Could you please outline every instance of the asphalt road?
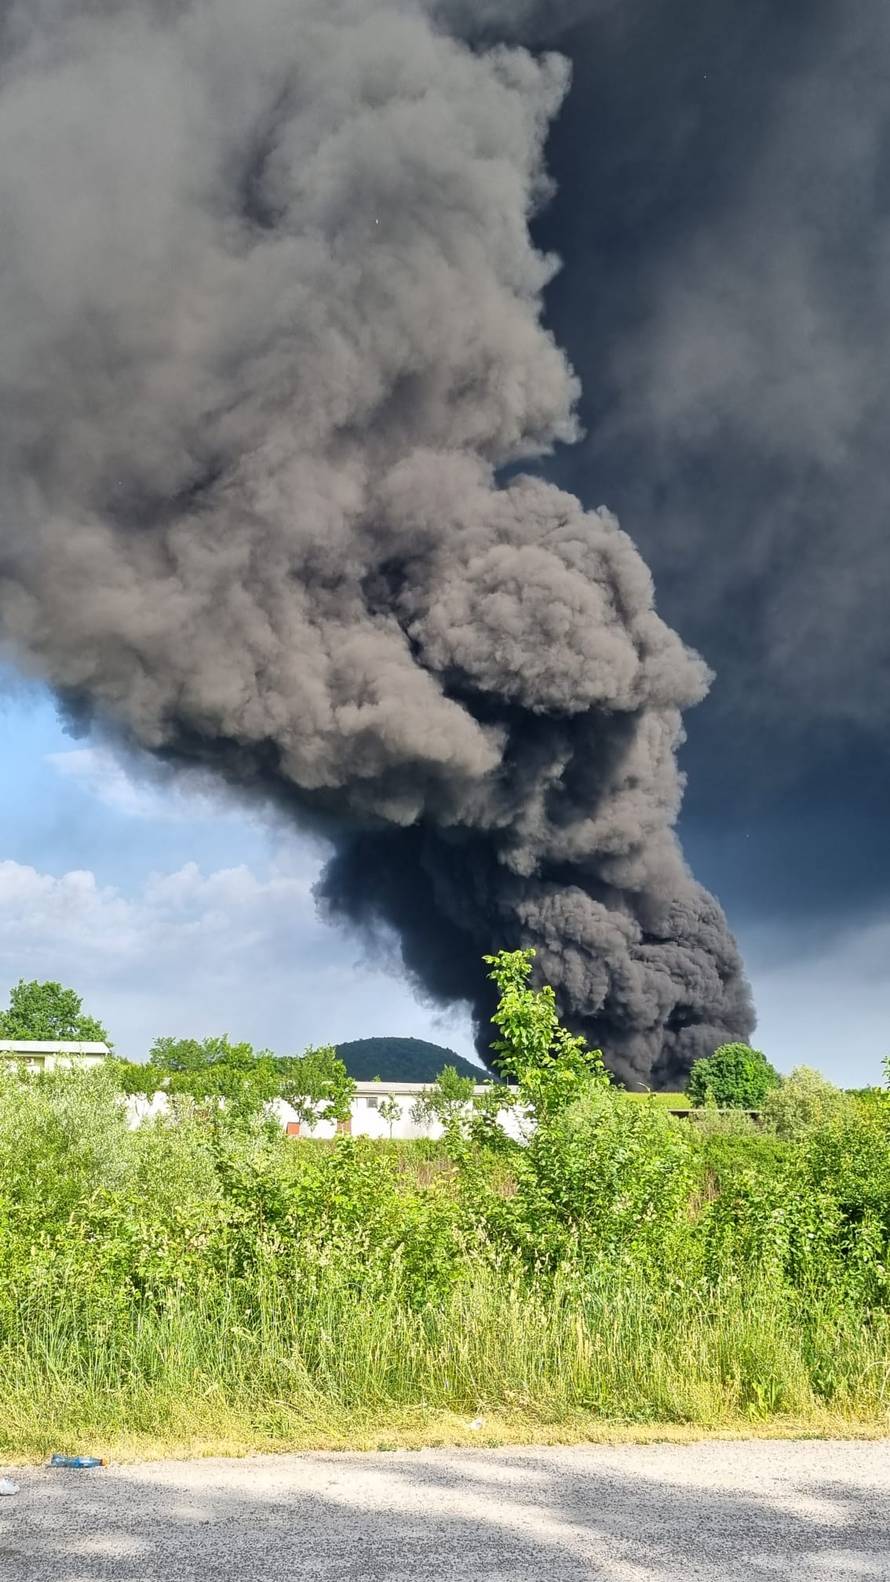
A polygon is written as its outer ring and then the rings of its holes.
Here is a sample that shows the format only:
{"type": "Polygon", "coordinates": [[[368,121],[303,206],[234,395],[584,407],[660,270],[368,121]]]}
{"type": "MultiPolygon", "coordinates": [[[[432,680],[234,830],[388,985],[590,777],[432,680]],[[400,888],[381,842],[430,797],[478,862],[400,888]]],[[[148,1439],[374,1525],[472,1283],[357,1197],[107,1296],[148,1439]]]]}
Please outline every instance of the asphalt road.
{"type": "Polygon", "coordinates": [[[890,1443],[760,1442],[670,1446],[290,1456],[143,1465],[88,1472],[16,1472],[20,1496],[0,1502],[0,1577],[5,1582],[175,1582],[198,1578],[212,1582],[373,1582],[580,1582],[591,1578],[630,1582],[793,1577],[810,1581],[890,1577],[890,1443]]]}

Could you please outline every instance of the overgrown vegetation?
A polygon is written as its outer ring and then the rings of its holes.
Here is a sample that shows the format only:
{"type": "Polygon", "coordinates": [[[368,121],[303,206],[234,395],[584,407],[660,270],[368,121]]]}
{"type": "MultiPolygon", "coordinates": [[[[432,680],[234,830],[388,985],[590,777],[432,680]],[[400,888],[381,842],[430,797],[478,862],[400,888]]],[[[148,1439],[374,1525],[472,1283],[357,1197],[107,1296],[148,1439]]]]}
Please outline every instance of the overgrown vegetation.
{"type": "Polygon", "coordinates": [[[496,1019],[502,1070],[516,1081],[525,1145],[511,1143],[452,1076],[441,1084],[445,1143],[396,1144],[342,1136],[328,1143],[287,1140],[256,1105],[207,1103],[200,1093],[171,1089],[171,1114],[129,1129],[119,1068],[0,1080],[0,1440],[5,1458],[62,1449],[231,1448],[586,1434],[603,1425],[750,1426],[875,1430],[890,1427],[890,1108],[887,1094],[814,1101],[807,1077],[758,1129],[740,1113],[729,1128],[706,1106],[698,1119],[674,1119],[661,1104],[616,1090],[597,1056],[559,1025],[552,993],[530,989],[528,955],[512,952],[489,961],[502,996],[496,1019]]]}

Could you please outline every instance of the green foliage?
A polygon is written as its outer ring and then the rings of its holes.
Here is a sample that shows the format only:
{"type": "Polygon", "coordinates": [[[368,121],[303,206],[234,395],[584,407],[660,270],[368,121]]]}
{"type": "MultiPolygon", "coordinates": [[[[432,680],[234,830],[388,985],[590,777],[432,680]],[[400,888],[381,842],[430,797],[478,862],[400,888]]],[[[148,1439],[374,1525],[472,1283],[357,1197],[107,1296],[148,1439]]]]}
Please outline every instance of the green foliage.
{"type": "Polygon", "coordinates": [[[600,1051],[589,1051],[583,1038],[572,1034],[559,1023],[554,991],[548,984],[536,991],[529,983],[535,951],[527,949],[483,957],[491,969],[489,976],[499,988],[499,1003],[492,1020],[500,1035],[492,1044],[503,1072],[517,1081],[521,1101],[528,1106],[538,1123],[574,1102],[594,1083],[607,1086],[609,1082],[600,1051]]]}
{"type": "Polygon", "coordinates": [[[356,1085],[333,1046],[326,1046],[316,1049],[311,1047],[301,1056],[277,1061],[278,1083],[278,1094],[290,1104],[302,1122],[309,1123],[315,1120],[345,1121],[348,1117],[356,1085]]]}
{"type": "Polygon", "coordinates": [[[97,1019],[83,1012],[81,997],[72,989],[64,988],[60,983],[19,980],[10,993],[9,1007],[0,1016],[0,1038],[12,1040],[105,1042],[111,1048],[111,1041],[105,1028],[97,1019]]]}
{"type": "Polygon", "coordinates": [[[164,1073],[202,1071],[211,1066],[231,1065],[245,1069],[250,1067],[256,1057],[253,1047],[247,1041],[233,1044],[226,1035],[206,1037],[202,1040],[161,1037],[156,1039],[149,1053],[149,1065],[159,1067],[164,1073]]]}
{"type": "Polygon", "coordinates": [[[594,1082],[567,1108],[548,1111],[516,1163],[517,1189],[512,1205],[524,1255],[534,1264],[558,1265],[570,1257],[588,1268],[614,1268],[621,1264],[646,1269],[669,1266],[670,1260],[688,1250],[689,1203],[696,1174],[696,1157],[688,1126],[654,1104],[642,1104],[603,1083],[594,1082]]]}
{"type": "Polygon", "coordinates": [[[637,1264],[662,1257],[673,1241],[673,1230],[684,1226],[692,1172],[692,1149],[683,1127],[654,1101],[643,1102],[612,1087],[599,1051],[588,1051],[584,1040],[560,1026],[552,988],[533,989],[529,982],[534,952],[526,950],[486,958],[501,994],[493,1020],[501,1035],[495,1045],[503,1068],[518,1077],[518,1097],[531,1122],[527,1147],[515,1158],[516,1190],[508,1212],[494,1204],[494,1218],[534,1268],[580,1257],[584,1263],[627,1260],[637,1264]]]}
{"type": "Polygon", "coordinates": [[[689,1121],[699,1136],[716,1137],[742,1137],[748,1140],[758,1133],[758,1127],[751,1115],[746,1110],[736,1109],[719,1109],[711,1102],[697,1109],[689,1111],[689,1121]]]}
{"type": "Polygon", "coordinates": [[[691,1102],[684,1091],[657,1090],[630,1091],[629,1096],[640,1102],[650,1102],[668,1110],[688,1112],[691,1107],[691,1102]]]}
{"type": "Polygon", "coordinates": [[[479,1094],[475,1090],[477,1085],[473,1078],[461,1076],[454,1067],[445,1066],[430,1089],[419,1097],[411,1109],[413,1117],[419,1124],[436,1121],[443,1127],[445,1152],[455,1161],[463,1161],[470,1141],[489,1150],[503,1154],[510,1153],[515,1145],[506,1135],[500,1123],[500,1116],[511,1109],[516,1102],[516,1091],[503,1084],[489,1082],[479,1094]]]}
{"type": "Polygon", "coordinates": [[[462,1076],[470,1078],[475,1082],[485,1081],[485,1071],[459,1056],[447,1047],[411,1037],[369,1037],[337,1044],[336,1051],[351,1077],[358,1081],[372,1081],[379,1077],[388,1082],[433,1083],[445,1065],[450,1065],[462,1076]]]}
{"type": "Polygon", "coordinates": [[[90,1201],[98,1188],[112,1188],[126,1171],[128,1133],[113,1077],[104,1067],[99,1070],[27,1075],[0,1073],[0,1216],[4,1210],[14,1217],[16,1237],[32,1237],[44,1226],[63,1227],[69,1214],[90,1201]]]}
{"type": "Polygon", "coordinates": [[[856,1102],[832,1084],[814,1069],[803,1066],[796,1068],[766,1095],[762,1108],[763,1125],[768,1129],[783,1138],[802,1138],[815,1129],[830,1124],[835,1118],[839,1119],[856,1102]]]}
{"type": "Polygon", "coordinates": [[[687,1091],[689,1097],[697,1107],[710,1103],[720,1107],[733,1107],[752,1110],[760,1109],[768,1093],[779,1084],[781,1078],[762,1053],[743,1043],[729,1043],[719,1047],[711,1057],[697,1061],[692,1065],[687,1091]]]}
{"type": "Polygon", "coordinates": [[[515,1152],[516,1144],[506,1133],[501,1123],[504,1115],[519,1105],[519,1094],[517,1089],[502,1083],[490,1082],[473,1098],[469,1132],[471,1139],[488,1150],[503,1155],[511,1155],[515,1152]]]}
{"type": "Polygon", "coordinates": [[[149,1063],[139,1063],[113,1057],[107,1063],[107,1068],[120,1092],[127,1096],[139,1096],[150,1097],[162,1087],[164,1079],[155,1066],[149,1063]]]}
{"type": "Polygon", "coordinates": [[[474,1095],[475,1082],[472,1078],[460,1076],[454,1066],[445,1066],[430,1089],[419,1097],[413,1107],[413,1117],[420,1124],[437,1121],[443,1126],[447,1137],[456,1140],[468,1130],[470,1112],[474,1095]]]}
{"type": "Polygon", "coordinates": [[[830,1264],[816,1276],[831,1279],[838,1289],[849,1291],[857,1300],[867,1305],[890,1306],[890,1103],[854,1102],[836,1110],[802,1140],[804,1183],[800,1193],[806,1200],[822,1204],[825,1218],[822,1235],[830,1237],[830,1264]]]}
{"type": "Polygon", "coordinates": [[[225,1035],[198,1040],[163,1037],[156,1040],[150,1052],[147,1073],[124,1082],[130,1091],[153,1092],[159,1089],[173,1096],[187,1096],[196,1101],[212,1105],[224,1100],[229,1109],[240,1116],[258,1115],[280,1091],[281,1080],[276,1059],[267,1051],[256,1052],[248,1042],[232,1043],[225,1035]]]}
{"type": "Polygon", "coordinates": [[[176,1118],[128,1129],[111,1071],[0,1081],[0,1446],[34,1455],[89,1435],[91,1445],[150,1436],[163,1447],[233,1434],[242,1446],[299,1444],[407,1415],[514,1411],[540,1427],[590,1418],[733,1425],[785,1413],[818,1427],[824,1415],[887,1426],[884,1386],[889,1364],[890,1107],[854,1106],[800,1142],[759,1133],[709,1137],[658,1107],[594,1082],[570,1105],[550,1110],[531,1144],[511,1157],[509,1172],[470,1142],[458,1168],[432,1156],[433,1144],[384,1144],[348,1138],[296,1147],[261,1126],[180,1098],[176,1118]]]}
{"type": "Polygon", "coordinates": [[[286,1099],[304,1124],[319,1120],[343,1121],[348,1117],[355,1086],[332,1047],[307,1050],[302,1056],[279,1058],[264,1050],[256,1052],[248,1042],[232,1043],[226,1035],[197,1039],[158,1038],[152,1047],[147,1067],[117,1061],[115,1068],[118,1083],[125,1093],[150,1095],[159,1090],[173,1096],[187,1096],[204,1104],[224,1099],[227,1109],[241,1117],[260,1115],[276,1097],[286,1099]]]}
{"type": "Polygon", "coordinates": [[[402,1107],[397,1097],[392,1094],[388,1094],[381,1101],[378,1107],[378,1112],[381,1118],[388,1127],[391,1139],[394,1125],[401,1119],[402,1107]]]}
{"type": "MultiPolygon", "coordinates": [[[[700,1164],[700,1188],[709,1199],[732,1188],[734,1180],[743,1172],[750,1171],[777,1181],[784,1180],[789,1160],[796,1156],[797,1151],[791,1144],[755,1126],[748,1117],[728,1114],[717,1118],[745,1121],[744,1127],[733,1131],[692,1122],[687,1124],[695,1144],[700,1164]]],[[[702,1121],[709,1120],[708,1113],[705,1109],[701,1114],[702,1121]]]]}
{"type": "Polygon", "coordinates": [[[265,1123],[254,1101],[270,1073],[308,1103],[342,1104],[345,1091],[333,1050],[308,1051],[301,1065],[219,1039],[194,1045],[158,1044],[150,1072],[174,1097],[173,1115],[129,1128],[119,1062],[96,1071],[0,1076],[0,1447],[30,1455],[88,1436],[91,1445],[151,1436],[162,1445],[201,1443],[231,1432],[243,1447],[305,1443],[333,1423],[342,1437],[388,1420],[422,1422],[435,1413],[511,1412],[538,1426],[606,1419],[736,1426],[786,1413],[815,1428],[840,1420],[890,1428],[890,1095],[809,1108],[807,1123],[760,1130],[739,1114],[728,1131],[706,1106],[694,1121],[673,1118],[656,1100],[623,1093],[608,1082],[597,1058],[559,1026],[552,995],[529,987],[529,956],[514,953],[491,961],[505,995],[496,1017],[506,1067],[516,1072],[528,1141],[493,1152],[492,1116],[507,1094],[470,1098],[460,1072],[443,1073],[436,1093],[449,1133],[443,1145],[349,1138],[294,1145],[265,1123]]]}

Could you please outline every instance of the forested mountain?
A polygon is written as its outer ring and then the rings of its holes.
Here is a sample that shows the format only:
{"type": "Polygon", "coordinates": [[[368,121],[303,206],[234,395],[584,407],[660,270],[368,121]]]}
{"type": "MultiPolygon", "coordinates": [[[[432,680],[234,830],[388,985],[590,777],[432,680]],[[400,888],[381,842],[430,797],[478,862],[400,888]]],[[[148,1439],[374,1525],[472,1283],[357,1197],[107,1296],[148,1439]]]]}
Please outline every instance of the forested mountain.
{"type": "Polygon", "coordinates": [[[455,1067],[460,1074],[483,1082],[488,1075],[482,1067],[472,1064],[446,1047],[411,1037],[390,1037],[380,1036],[349,1041],[336,1046],[338,1056],[344,1062],[351,1077],[360,1081],[371,1081],[379,1077],[382,1081],[433,1082],[446,1064],[455,1067]]]}

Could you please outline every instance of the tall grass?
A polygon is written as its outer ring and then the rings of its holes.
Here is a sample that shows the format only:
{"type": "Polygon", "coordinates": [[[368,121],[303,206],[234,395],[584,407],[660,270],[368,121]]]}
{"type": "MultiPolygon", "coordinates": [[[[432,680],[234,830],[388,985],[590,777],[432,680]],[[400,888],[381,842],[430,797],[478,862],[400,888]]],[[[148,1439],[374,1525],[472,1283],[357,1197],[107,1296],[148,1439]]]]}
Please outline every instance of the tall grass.
{"type": "Polygon", "coordinates": [[[289,1143],[261,1126],[230,1127],[196,1111],[129,1133],[116,1092],[103,1080],[68,1076],[22,1085],[0,1083],[0,1456],[41,1456],[54,1449],[156,1452],[585,1435],[628,1425],[636,1431],[778,1427],[890,1430],[890,1171],[886,1114],[853,1112],[819,1136],[791,1145],[749,1136],[702,1136],[656,1107],[599,1094],[519,1154],[489,1156],[481,1146],[447,1162],[430,1152],[344,1139],[326,1147],[289,1143]]]}
{"type": "Polygon", "coordinates": [[[40,1456],[60,1447],[239,1445],[265,1448],[371,1442],[382,1432],[435,1426],[450,1417],[519,1424],[545,1435],[595,1422],[732,1427],[785,1418],[817,1430],[828,1423],[890,1428],[890,1327],[885,1319],[868,1323],[831,1304],[796,1312],[768,1287],[727,1282],[696,1298],[681,1290],[657,1296],[634,1276],[585,1288],[568,1275],[537,1289],[522,1278],[486,1269],[435,1304],[417,1310],[394,1293],[363,1301],[336,1276],[319,1281],[309,1294],[269,1273],[257,1277],[248,1304],[241,1286],[223,1284],[199,1296],[171,1290],[161,1308],[143,1306],[114,1324],[103,1305],[62,1293],[50,1309],[22,1299],[14,1332],[0,1349],[0,1446],[6,1453],[40,1456]]]}

